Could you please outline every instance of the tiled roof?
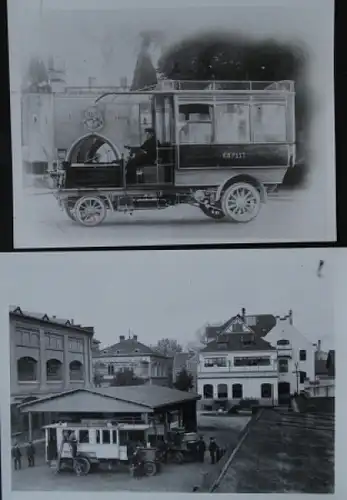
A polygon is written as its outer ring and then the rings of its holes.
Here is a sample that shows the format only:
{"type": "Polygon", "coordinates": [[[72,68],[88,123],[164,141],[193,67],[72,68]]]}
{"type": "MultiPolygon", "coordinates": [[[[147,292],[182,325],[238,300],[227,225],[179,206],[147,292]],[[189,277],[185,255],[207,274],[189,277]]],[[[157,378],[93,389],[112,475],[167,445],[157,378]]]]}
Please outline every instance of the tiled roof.
{"type": "Polygon", "coordinates": [[[200,352],[218,352],[225,351],[223,352],[238,351],[263,351],[274,350],[276,349],[263,339],[253,334],[243,334],[235,333],[233,334],[219,335],[217,340],[214,340],[208,343],[208,345],[200,352]]]}
{"type": "MultiPolygon", "coordinates": [[[[276,324],[276,319],[273,315],[269,314],[262,314],[258,315],[245,315],[245,324],[250,327],[255,334],[260,337],[264,337],[276,324]],[[256,325],[247,325],[247,318],[251,317],[256,317],[256,325]]],[[[240,315],[235,315],[229,319],[224,323],[220,325],[208,326],[206,328],[206,336],[207,340],[215,339],[217,335],[228,327],[236,317],[242,318],[240,315]]]]}
{"type": "Polygon", "coordinates": [[[22,310],[19,306],[10,306],[10,315],[15,316],[21,318],[25,318],[42,322],[46,322],[51,324],[78,329],[82,330],[89,333],[94,334],[94,327],[86,326],[74,323],[74,321],[70,319],[62,318],[58,318],[54,316],[49,316],[45,313],[30,312],[22,310]]]}
{"type": "Polygon", "coordinates": [[[117,343],[103,349],[94,357],[122,356],[130,355],[135,356],[148,355],[166,357],[154,351],[150,348],[137,340],[133,338],[125,339],[117,343]]]}

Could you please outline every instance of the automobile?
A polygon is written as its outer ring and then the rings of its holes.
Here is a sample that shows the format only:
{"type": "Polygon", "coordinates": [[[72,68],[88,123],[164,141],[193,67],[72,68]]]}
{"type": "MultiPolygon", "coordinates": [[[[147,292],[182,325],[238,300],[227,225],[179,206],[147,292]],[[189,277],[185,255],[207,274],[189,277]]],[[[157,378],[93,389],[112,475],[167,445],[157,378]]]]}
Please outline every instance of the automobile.
{"type": "Polygon", "coordinates": [[[150,446],[147,433],[151,426],[144,424],[131,424],[107,422],[103,423],[82,423],[60,422],[45,426],[46,460],[56,473],[66,470],[73,471],[79,476],[83,476],[105,463],[110,470],[124,463],[131,470],[130,458],[128,454],[129,436],[134,435],[137,441],[141,438],[141,445],[134,446],[142,456],[144,475],[153,477],[159,470],[159,462],[156,449],[150,446]],[[74,434],[76,445],[76,453],[74,453],[70,433],[74,434]],[[54,448],[53,453],[57,460],[51,460],[52,448],[52,442],[54,448]]]}
{"type": "Polygon", "coordinates": [[[162,80],[155,86],[141,91],[108,92],[98,97],[95,102],[96,108],[109,98],[124,105],[124,100],[139,99],[136,105],[139,114],[137,140],[142,137],[143,123],[152,130],[155,147],[150,155],[143,144],[123,144],[114,151],[113,160],[100,153],[101,146],[110,141],[93,132],[75,141],[64,158],[51,173],[54,184],[54,194],[60,206],[73,221],[88,227],[97,226],[104,221],[108,213],[117,212],[132,214],[141,210],[158,210],[182,204],[198,207],[207,217],[217,221],[227,220],[238,223],[247,223],[256,218],[270,191],[275,190],[281,185],[287,170],[296,166],[295,111],[295,82],[290,80],[276,82],[232,81],[188,81],[162,80]],[[140,118],[145,100],[148,105],[146,118],[140,118]]]}

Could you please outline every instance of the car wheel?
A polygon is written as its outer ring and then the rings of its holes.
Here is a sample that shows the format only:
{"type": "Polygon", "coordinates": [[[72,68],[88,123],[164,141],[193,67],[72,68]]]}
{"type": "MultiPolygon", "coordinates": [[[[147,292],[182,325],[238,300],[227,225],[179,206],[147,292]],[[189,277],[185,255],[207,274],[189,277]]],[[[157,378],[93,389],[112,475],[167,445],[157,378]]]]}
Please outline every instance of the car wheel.
{"type": "Polygon", "coordinates": [[[257,188],[251,184],[244,182],[236,182],[228,187],[222,195],[222,209],[226,217],[234,222],[243,223],[253,220],[259,213],[261,206],[261,199],[260,194],[257,188]]]}

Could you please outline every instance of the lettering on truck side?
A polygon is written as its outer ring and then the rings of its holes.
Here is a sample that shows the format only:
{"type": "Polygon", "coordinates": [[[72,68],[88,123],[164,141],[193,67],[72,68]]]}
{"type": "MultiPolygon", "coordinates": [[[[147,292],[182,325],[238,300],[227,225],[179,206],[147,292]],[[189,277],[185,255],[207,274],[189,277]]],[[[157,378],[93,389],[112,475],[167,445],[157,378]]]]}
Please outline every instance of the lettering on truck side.
{"type": "Polygon", "coordinates": [[[245,159],[246,157],[246,153],[244,152],[225,152],[222,154],[222,158],[226,160],[227,159],[236,160],[245,159]]]}

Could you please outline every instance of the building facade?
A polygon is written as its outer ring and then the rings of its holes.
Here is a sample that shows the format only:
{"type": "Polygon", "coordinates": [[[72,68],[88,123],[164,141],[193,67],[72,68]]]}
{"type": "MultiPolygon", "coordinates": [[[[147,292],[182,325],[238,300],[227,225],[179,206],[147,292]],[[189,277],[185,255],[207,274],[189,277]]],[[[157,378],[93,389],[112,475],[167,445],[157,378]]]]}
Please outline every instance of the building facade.
{"type": "Polygon", "coordinates": [[[110,384],[114,379],[117,373],[127,370],[132,370],[134,376],[141,379],[146,383],[165,386],[171,385],[172,363],[172,359],[160,354],[138,341],[138,337],[134,335],[130,338],[121,335],[118,343],[93,353],[93,358],[94,374],[103,380],[103,383],[110,384]]]}
{"type": "Polygon", "coordinates": [[[234,316],[223,325],[209,328],[205,347],[200,353],[198,373],[198,392],[202,398],[202,404],[206,406],[224,402],[227,406],[235,404],[242,399],[255,399],[262,404],[283,404],[289,401],[290,396],[305,389],[308,383],[315,380],[315,345],[306,339],[293,325],[293,314],[291,310],[288,315],[283,317],[267,315],[253,316],[246,316],[244,309],[241,314],[234,316]]]}
{"type": "Polygon", "coordinates": [[[93,328],[76,325],[70,320],[60,320],[54,317],[49,317],[45,314],[36,314],[22,311],[19,307],[13,307],[10,312],[10,346],[11,368],[11,395],[17,402],[32,396],[36,398],[80,387],[91,387],[93,378],[91,345],[93,334],[93,328]]]}

